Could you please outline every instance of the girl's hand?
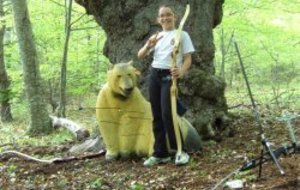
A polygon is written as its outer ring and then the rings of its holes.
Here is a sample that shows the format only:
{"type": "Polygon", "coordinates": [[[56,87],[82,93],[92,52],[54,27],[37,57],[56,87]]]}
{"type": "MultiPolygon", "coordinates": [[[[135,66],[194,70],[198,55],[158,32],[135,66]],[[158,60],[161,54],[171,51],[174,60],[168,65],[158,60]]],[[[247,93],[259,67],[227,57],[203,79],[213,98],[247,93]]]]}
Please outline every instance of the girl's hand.
{"type": "Polygon", "coordinates": [[[173,78],[173,79],[177,79],[183,76],[183,74],[184,74],[180,68],[174,67],[176,68],[171,68],[170,71],[173,78]]]}
{"type": "Polygon", "coordinates": [[[157,33],[151,36],[147,41],[145,45],[145,46],[147,49],[148,50],[154,47],[157,43],[163,36],[158,37],[159,32],[157,32],[157,33]]]}

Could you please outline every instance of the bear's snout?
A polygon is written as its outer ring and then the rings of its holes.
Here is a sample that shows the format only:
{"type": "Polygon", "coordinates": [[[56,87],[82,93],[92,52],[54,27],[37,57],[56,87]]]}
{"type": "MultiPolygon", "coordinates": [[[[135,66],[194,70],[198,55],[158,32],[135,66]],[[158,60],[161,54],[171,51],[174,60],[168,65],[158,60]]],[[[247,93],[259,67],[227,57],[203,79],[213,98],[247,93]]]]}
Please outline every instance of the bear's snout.
{"type": "Polygon", "coordinates": [[[130,88],[126,88],[125,87],[124,92],[127,96],[130,95],[133,90],[133,87],[128,87],[130,88]]]}

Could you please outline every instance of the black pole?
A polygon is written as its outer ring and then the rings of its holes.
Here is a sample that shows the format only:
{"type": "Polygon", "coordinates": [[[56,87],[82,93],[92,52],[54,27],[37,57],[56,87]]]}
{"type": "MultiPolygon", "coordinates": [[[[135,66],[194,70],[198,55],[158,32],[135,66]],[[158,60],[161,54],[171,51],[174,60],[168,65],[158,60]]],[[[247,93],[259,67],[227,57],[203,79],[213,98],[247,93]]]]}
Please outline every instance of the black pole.
{"type": "MultiPolygon", "coordinates": [[[[234,40],[234,45],[238,56],[241,68],[247,87],[249,96],[251,100],[252,105],[255,116],[255,120],[259,128],[261,137],[261,142],[263,146],[263,148],[261,152],[261,160],[263,157],[265,148],[267,151],[267,153],[269,153],[272,159],[276,165],[282,175],[286,174],[285,173],[279,163],[271,148],[269,143],[266,138],[263,132],[263,129],[262,124],[260,118],[260,116],[255,103],[248,80],[243,63],[241,57],[237,43],[234,40]]],[[[261,175],[262,163],[262,159],[260,163],[259,176],[260,177],[261,175]]]]}

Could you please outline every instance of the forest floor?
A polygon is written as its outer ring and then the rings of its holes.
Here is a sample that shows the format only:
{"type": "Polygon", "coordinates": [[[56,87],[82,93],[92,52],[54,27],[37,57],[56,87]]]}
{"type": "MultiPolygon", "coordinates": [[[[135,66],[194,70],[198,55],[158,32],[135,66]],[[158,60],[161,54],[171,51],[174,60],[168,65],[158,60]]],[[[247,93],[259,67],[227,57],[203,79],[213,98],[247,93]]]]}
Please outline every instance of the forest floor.
{"type": "MultiPolygon", "coordinates": [[[[251,159],[260,157],[261,145],[259,131],[255,126],[255,122],[250,114],[241,114],[233,119],[231,126],[235,131],[234,137],[224,137],[222,141],[217,143],[213,141],[206,142],[204,148],[201,152],[191,154],[191,159],[188,165],[184,166],[175,166],[173,162],[162,165],[150,167],[143,167],[143,158],[137,158],[110,162],[106,162],[103,155],[96,157],[87,159],[70,161],[52,164],[47,164],[26,160],[22,158],[14,156],[4,156],[0,157],[0,190],[13,189],[21,190],[30,189],[53,189],[57,190],[62,189],[121,189],[119,190],[128,189],[134,190],[147,189],[189,189],[194,190],[211,189],[226,176],[235,170],[241,168],[245,162],[245,158],[251,159]]],[[[278,160],[286,175],[281,175],[274,162],[269,161],[262,165],[262,173],[261,178],[258,178],[258,167],[243,172],[231,177],[229,180],[240,179],[244,182],[244,189],[280,189],[285,190],[289,189],[293,190],[300,189],[300,154],[281,156],[278,160]]],[[[18,151],[37,157],[50,158],[71,156],[68,151],[70,147],[78,142],[75,141],[55,146],[46,146],[40,147],[25,145],[19,147],[18,151]]],[[[274,150],[282,146],[282,143],[288,142],[288,134],[284,122],[271,118],[264,117],[265,125],[264,131],[270,142],[274,150]]],[[[298,116],[293,123],[294,127],[299,128],[300,124],[300,119],[298,116]]],[[[224,189],[221,185],[219,189],[224,189]]]]}

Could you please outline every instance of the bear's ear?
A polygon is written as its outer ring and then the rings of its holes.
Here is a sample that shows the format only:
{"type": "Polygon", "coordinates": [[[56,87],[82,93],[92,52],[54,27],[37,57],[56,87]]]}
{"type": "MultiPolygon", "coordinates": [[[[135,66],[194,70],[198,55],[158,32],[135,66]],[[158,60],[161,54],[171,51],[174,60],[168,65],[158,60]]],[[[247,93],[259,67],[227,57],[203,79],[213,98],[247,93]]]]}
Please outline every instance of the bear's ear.
{"type": "Polygon", "coordinates": [[[127,62],[127,64],[132,66],[133,64],[133,60],[129,60],[131,61],[127,62]]]}
{"type": "Polygon", "coordinates": [[[109,70],[110,70],[114,68],[114,63],[113,65],[110,61],[109,64],[109,70]]]}

